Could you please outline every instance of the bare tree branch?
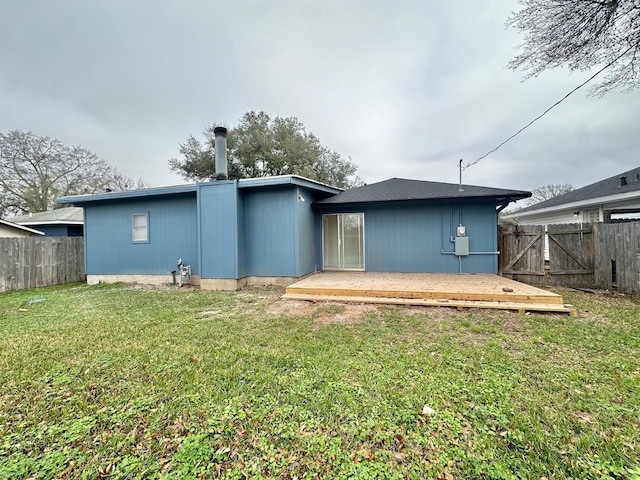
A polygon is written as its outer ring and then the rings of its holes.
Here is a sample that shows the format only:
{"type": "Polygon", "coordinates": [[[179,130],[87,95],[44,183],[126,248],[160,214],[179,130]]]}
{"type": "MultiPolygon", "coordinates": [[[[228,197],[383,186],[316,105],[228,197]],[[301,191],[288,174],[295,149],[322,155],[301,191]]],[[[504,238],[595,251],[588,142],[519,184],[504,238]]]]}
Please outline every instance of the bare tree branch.
{"type": "Polygon", "coordinates": [[[42,211],[57,208],[56,198],[66,195],[94,193],[110,188],[115,190],[146,187],[141,179],[133,180],[119,174],[115,168],[92,152],[80,146],[68,146],[55,139],[37,136],[32,133],[14,130],[0,134],[0,216],[42,211]]]}
{"type": "Polygon", "coordinates": [[[521,46],[521,51],[509,64],[510,68],[523,70],[526,78],[534,77],[546,70],[564,66],[574,71],[585,71],[594,67],[606,65],[608,73],[591,91],[600,96],[613,89],[629,91],[640,86],[640,75],[637,68],[638,55],[640,47],[640,0],[519,0],[522,8],[510,17],[506,24],[524,32],[524,42],[521,46]]]}
{"type": "Polygon", "coordinates": [[[573,186],[566,184],[551,184],[539,187],[532,190],[532,195],[527,201],[527,205],[533,205],[541,202],[564,194],[574,190],[573,186]]]}

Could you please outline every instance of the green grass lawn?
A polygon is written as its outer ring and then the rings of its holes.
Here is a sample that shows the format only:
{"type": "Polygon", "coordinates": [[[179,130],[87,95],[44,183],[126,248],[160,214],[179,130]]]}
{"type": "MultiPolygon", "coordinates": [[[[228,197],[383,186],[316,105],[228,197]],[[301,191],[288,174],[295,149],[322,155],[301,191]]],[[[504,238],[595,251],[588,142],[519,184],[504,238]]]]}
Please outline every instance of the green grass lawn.
{"type": "Polygon", "coordinates": [[[562,291],[566,301],[579,309],[578,317],[451,309],[347,306],[298,303],[285,304],[274,290],[250,290],[228,293],[172,288],[144,288],[124,285],[67,286],[0,294],[0,478],[457,478],[640,478],[640,300],[631,298],[562,291]]]}

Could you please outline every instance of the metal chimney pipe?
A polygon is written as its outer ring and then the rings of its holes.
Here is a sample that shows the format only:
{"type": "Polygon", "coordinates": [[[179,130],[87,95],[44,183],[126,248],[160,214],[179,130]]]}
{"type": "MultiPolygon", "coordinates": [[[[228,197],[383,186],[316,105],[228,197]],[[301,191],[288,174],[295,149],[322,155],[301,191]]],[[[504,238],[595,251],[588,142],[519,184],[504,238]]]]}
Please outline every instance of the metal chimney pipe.
{"type": "Polygon", "coordinates": [[[218,126],[214,128],[215,142],[215,166],[216,180],[224,180],[228,178],[227,163],[227,142],[226,138],[227,132],[227,128],[218,126]]]}

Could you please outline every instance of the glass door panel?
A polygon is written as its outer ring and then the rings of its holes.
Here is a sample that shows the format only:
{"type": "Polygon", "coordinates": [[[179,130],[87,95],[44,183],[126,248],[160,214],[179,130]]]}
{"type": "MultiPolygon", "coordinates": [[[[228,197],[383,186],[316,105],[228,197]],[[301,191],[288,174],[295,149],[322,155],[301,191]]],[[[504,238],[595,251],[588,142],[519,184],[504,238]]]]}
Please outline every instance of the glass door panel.
{"type": "Polygon", "coordinates": [[[364,270],[364,213],[349,213],[347,214],[337,214],[323,215],[323,268],[330,270],[364,270]]]}
{"type": "Polygon", "coordinates": [[[338,259],[339,245],[338,222],[337,215],[323,215],[323,259],[324,269],[336,270],[340,268],[338,259]]]}

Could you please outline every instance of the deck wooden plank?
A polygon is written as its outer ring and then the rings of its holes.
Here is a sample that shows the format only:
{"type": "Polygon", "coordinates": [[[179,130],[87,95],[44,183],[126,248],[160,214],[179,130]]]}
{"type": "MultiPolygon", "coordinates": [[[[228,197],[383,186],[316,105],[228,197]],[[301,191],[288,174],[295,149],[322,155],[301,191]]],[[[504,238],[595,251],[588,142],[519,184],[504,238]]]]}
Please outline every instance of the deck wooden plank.
{"type": "Polygon", "coordinates": [[[323,272],[306,278],[287,287],[287,293],[347,296],[363,296],[434,299],[443,298],[474,301],[511,301],[550,304],[564,304],[561,296],[544,290],[494,275],[419,274],[356,272],[323,272]]]}
{"type": "Polygon", "coordinates": [[[460,310],[467,308],[506,310],[516,311],[523,314],[528,311],[535,312],[567,313],[572,316],[577,316],[577,311],[573,306],[569,305],[530,303],[506,302],[468,301],[441,299],[399,298],[382,297],[338,296],[334,295],[298,294],[287,293],[281,298],[293,300],[302,300],[318,302],[324,302],[329,301],[351,303],[364,303],[419,306],[446,307],[456,308],[460,310]]]}

